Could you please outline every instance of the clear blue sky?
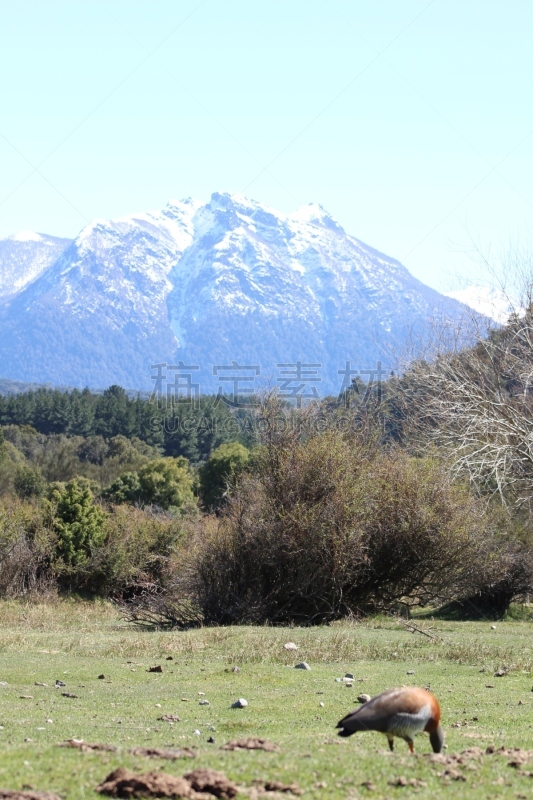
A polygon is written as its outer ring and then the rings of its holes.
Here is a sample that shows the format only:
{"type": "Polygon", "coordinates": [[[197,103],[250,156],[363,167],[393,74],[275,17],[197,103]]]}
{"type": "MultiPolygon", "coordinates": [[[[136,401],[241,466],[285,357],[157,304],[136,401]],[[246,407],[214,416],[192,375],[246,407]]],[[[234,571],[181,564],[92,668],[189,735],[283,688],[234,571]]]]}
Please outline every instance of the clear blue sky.
{"type": "Polygon", "coordinates": [[[286,212],[309,202],[320,202],[352,235],[402,260],[419,279],[445,290],[456,275],[476,270],[464,252],[471,237],[484,247],[504,244],[512,237],[527,240],[533,207],[533,46],[533,4],[520,0],[252,0],[3,0],[0,33],[0,236],[26,229],[73,237],[88,220],[164,206],[169,199],[190,196],[206,201],[213,191],[237,191],[286,212]]]}

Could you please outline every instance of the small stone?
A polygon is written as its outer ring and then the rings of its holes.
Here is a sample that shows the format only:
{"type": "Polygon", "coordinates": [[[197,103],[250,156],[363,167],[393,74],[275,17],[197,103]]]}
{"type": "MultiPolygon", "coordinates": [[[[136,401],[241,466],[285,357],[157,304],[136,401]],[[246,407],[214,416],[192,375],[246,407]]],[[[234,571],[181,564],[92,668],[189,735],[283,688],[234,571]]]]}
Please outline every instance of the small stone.
{"type": "Polygon", "coordinates": [[[7,686],[9,685],[8,682],[4,681],[0,681],[0,686],[7,686]]]}
{"type": "Polygon", "coordinates": [[[244,708],[248,706],[248,702],[245,698],[240,698],[234,702],[231,707],[234,708],[244,708]]]}
{"type": "Polygon", "coordinates": [[[216,727],[214,725],[210,725],[209,728],[210,731],[215,732],[216,732],[216,727]]]}
{"type": "Polygon", "coordinates": [[[203,699],[199,701],[199,705],[203,706],[208,705],[210,705],[210,703],[207,699],[203,699]]]}
{"type": "Polygon", "coordinates": [[[157,665],[152,667],[151,667],[146,670],[149,673],[162,673],[163,671],[161,665],[157,665]]]}
{"type": "Polygon", "coordinates": [[[208,743],[212,743],[213,745],[215,742],[215,740],[211,735],[207,740],[208,743]]]}
{"type": "Polygon", "coordinates": [[[24,742],[33,742],[33,739],[26,737],[24,740],[24,742]]]}
{"type": "Polygon", "coordinates": [[[357,700],[361,703],[365,703],[371,700],[371,696],[365,693],[361,693],[357,698],[357,700]]]}
{"type": "Polygon", "coordinates": [[[200,696],[205,696],[205,693],[201,691],[199,691],[198,694],[200,696]]]}
{"type": "MultiPolygon", "coordinates": [[[[343,681],[343,679],[339,678],[335,678],[335,682],[342,683],[343,681]]],[[[533,689],[532,690],[533,692],[533,689]]]]}
{"type": "Polygon", "coordinates": [[[346,673],[344,677],[345,679],[354,680],[354,676],[353,674],[348,672],[349,673],[346,673]]]}
{"type": "Polygon", "coordinates": [[[299,649],[297,645],[293,642],[288,642],[283,645],[283,646],[285,650],[290,651],[295,651],[299,649]]]}
{"type": "Polygon", "coordinates": [[[502,677],[506,675],[507,675],[507,671],[504,669],[498,669],[494,676],[497,677],[502,677]]]}
{"type": "Polygon", "coordinates": [[[414,670],[410,670],[405,673],[408,675],[413,675],[415,674],[414,670]]]}
{"type": "Polygon", "coordinates": [[[104,680],[106,678],[105,674],[101,673],[103,674],[101,674],[97,676],[99,680],[104,680]]]}
{"type": "Polygon", "coordinates": [[[490,689],[494,688],[494,685],[488,684],[484,687],[490,689]]]}
{"type": "Polygon", "coordinates": [[[295,669],[307,670],[311,670],[311,668],[307,662],[300,662],[299,664],[295,665],[295,669]]]}
{"type": "Polygon", "coordinates": [[[66,683],[60,680],[56,680],[55,684],[56,688],[63,687],[67,686],[66,685],[66,683]]]}
{"type": "Polygon", "coordinates": [[[36,682],[35,681],[35,686],[47,687],[47,685],[46,683],[36,682]]]}
{"type": "Polygon", "coordinates": [[[232,672],[235,673],[239,673],[241,671],[239,666],[235,666],[232,668],[232,672]]]}
{"type": "Polygon", "coordinates": [[[323,708],[324,706],[325,708],[325,706],[324,702],[320,702],[319,705],[319,706],[323,708]]]}
{"type": "Polygon", "coordinates": [[[193,731],[193,735],[196,735],[200,736],[201,734],[201,732],[197,729],[193,731]]]}
{"type": "Polygon", "coordinates": [[[33,699],[33,696],[29,695],[22,695],[21,694],[20,699],[29,699],[27,700],[33,699]]]}
{"type": "Polygon", "coordinates": [[[155,707],[160,708],[162,707],[160,703],[156,703],[155,706],[155,707]]]}
{"type": "Polygon", "coordinates": [[[494,630],[496,630],[496,626],[495,625],[491,625],[491,629],[494,630]]]}
{"type": "Polygon", "coordinates": [[[353,688],[353,682],[351,681],[346,681],[345,684],[346,688],[353,688]]]}
{"type": "Polygon", "coordinates": [[[49,718],[49,719],[46,720],[47,724],[53,724],[53,720],[49,718]]]}
{"type": "Polygon", "coordinates": [[[170,655],[166,657],[167,662],[168,661],[172,661],[173,660],[173,656],[170,655]]]}

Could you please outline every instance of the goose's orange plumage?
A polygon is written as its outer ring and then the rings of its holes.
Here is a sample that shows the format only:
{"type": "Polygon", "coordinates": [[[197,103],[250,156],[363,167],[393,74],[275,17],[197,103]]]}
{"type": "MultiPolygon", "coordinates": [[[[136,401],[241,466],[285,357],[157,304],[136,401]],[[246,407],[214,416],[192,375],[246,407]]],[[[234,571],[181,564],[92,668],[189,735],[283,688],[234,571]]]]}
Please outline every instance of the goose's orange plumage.
{"type": "Polygon", "coordinates": [[[394,736],[405,739],[411,752],[415,752],[413,741],[415,735],[421,732],[427,732],[434,752],[441,752],[444,742],[444,734],[440,722],[440,706],[435,696],[428,691],[417,687],[403,687],[386,691],[374,697],[344,717],[337,725],[340,736],[348,737],[356,732],[368,730],[383,732],[387,737],[390,749],[393,750],[394,736]]]}

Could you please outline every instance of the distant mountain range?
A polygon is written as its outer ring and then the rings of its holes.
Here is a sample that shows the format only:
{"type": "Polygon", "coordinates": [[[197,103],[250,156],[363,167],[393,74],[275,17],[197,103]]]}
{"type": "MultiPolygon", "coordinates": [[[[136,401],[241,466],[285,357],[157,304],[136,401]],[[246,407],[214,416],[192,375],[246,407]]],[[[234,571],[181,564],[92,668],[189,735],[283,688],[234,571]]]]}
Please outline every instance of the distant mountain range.
{"type": "Polygon", "coordinates": [[[215,193],[206,205],[190,199],[170,203],[161,211],[136,213],[116,220],[94,220],[72,241],[28,232],[0,240],[0,377],[23,382],[101,388],[114,383],[144,391],[152,386],[152,374],[179,384],[199,384],[201,392],[250,388],[253,381],[234,383],[237,375],[275,386],[288,393],[303,382],[311,394],[337,393],[348,361],[352,370],[374,368],[378,360],[388,369],[409,338],[424,336],[437,319],[457,320],[466,309],[456,298],[444,296],[415,279],[402,264],[349,235],[321,206],[311,204],[288,216],[237,195],[215,193]],[[183,369],[166,370],[163,366],[151,371],[151,365],[175,365],[182,361],[183,369]]]}
{"type": "Polygon", "coordinates": [[[519,302],[509,294],[503,290],[498,288],[476,285],[471,285],[463,289],[447,293],[447,296],[457,300],[473,309],[479,313],[501,325],[505,324],[512,313],[522,314],[524,310],[519,302]]]}

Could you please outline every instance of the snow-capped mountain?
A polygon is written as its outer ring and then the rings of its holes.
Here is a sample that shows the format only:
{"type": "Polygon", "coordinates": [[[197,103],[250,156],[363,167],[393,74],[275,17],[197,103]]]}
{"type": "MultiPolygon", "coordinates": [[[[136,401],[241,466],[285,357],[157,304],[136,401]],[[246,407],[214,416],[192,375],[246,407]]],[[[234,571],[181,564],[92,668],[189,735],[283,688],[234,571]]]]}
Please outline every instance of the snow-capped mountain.
{"type": "Polygon", "coordinates": [[[0,240],[0,302],[7,297],[14,295],[34,280],[57,260],[71,240],[54,237],[32,232],[22,232],[0,240]]]}
{"type": "MultiPolygon", "coordinates": [[[[392,352],[403,348],[407,339],[424,334],[437,318],[456,319],[466,310],[457,300],[443,296],[415,279],[400,263],[350,236],[320,205],[309,205],[288,216],[234,194],[214,194],[206,205],[190,200],[169,203],[162,211],[136,214],[109,221],[95,220],[45,269],[1,308],[0,375],[18,380],[101,387],[114,383],[142,389],[151,387],[151,364],[189,365],[191,378],[204,391],[232,388],[232,372],[282,387],[290,363],[314,364],[312,384],[320,396],[340,389],[347,360],[353,369],[374,368],[378,360],[392,367],[392,352]]],[[[34,267],[30,258],[20,271],[28,275],[34,267]]]]}
{"type": "Polygon", "coordinates": [[[447,293],[446,296],[455,299],[486,317],[493,320],[500,325],[504,325],[508,320],[510,315],[514,313],[524,313],[519,303],[503,290],[491,287],[476,285],[471,285],[463,289],[447,293]]]}

